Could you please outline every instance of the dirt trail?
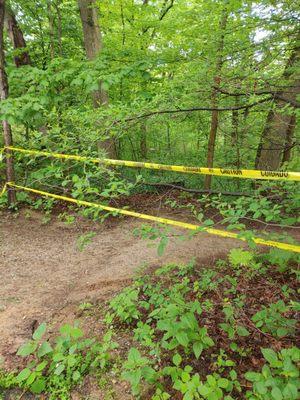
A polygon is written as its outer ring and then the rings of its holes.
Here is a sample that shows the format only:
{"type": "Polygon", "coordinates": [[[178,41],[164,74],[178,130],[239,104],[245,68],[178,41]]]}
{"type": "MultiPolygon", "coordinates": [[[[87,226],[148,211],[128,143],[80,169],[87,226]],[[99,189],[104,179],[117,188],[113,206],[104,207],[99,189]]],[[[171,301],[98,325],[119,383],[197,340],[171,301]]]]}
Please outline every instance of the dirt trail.
{"type": "Polygon", "coordinates": [[[108,221],[103,225],[82,221],[68,227],[64,223],[56,221],[42,225],[42,215],[35,213],[28,219],[23,214],[16,218],[8,214],[0,214],[0,353],[5,359],[15,354],[18,346],[30,337],[35,324],[42,321],[50,321],[61,313],[65,316],[77,308],[80,302],[108,298],[128,281],[133,275],[135,270],[143,265],[152,266],[170,262],[186,262],[195,257],[204,263],[217,259],[226,254],[229,248],[242,245],[240,241],[221,238],[203,233],[187,241],[182,241],[172,238],[163,257],[158,257],[156,247],[149,247],[147,241],[134,237],[132,231],[143,223],[137,220],[128,219],[108,221]],[[79,251],[76,242],[81,233],[93,231],[97,234],[83,251],[79,251]]]}

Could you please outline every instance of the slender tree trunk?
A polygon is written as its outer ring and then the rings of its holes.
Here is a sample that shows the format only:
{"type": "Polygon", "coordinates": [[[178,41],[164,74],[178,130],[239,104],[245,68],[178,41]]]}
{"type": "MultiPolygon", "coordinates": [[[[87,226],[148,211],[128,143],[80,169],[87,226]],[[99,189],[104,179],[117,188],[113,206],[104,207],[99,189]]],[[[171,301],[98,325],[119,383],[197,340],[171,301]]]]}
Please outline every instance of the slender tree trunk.
{"type": "Polygon", "coordinates": [[[300,75],[299,71],[300,55],[300,35],[298,35],[297,42],[293,52],[289,60],[283,76],[286,80],[286,89],[279,92],[276,94],[274,102],[274,107],[269,111],[264,129],[262,133],[256,156],[255,165],[256,169],[269,170],[275,170],[279,168],[282,162],[288,156],[287,147],[287,143],[292,140],[295,123],[295,114],[289,110],[285,111],[287,103],[282,98],[295,102],[300,92],[300,75]]]}
{"type": "Polygon", "coordinates": [[[47,7],[48,17],[49,27],[50,45],[50,56],[52,60],[55,56],[55,51],[54,34],[55,36],[54,29],[54,20],[52,6],[51,0],[48,0],[47,7]]]}
{"type": "Polygon", "coordinates": [[[147,147],[147,129],[146,122],[142,122],[141,126],[140,130],[141,129],[140,147],[140,151],[142,159],[146,159],[147,157],[147,152],[148,154],[147,147]]]}
{"type": "MultiPolygon", "coordinates": [[[[211,94],[211,108],[217,108],[218,104],[218,92],[217,90],[220,85],[221,79],[220,75],[223,63],[223,54],[225,31],[227,25],[228,15],[227,7],[224,7],[221,17],[219,25],[220,33],[220,37],[217,48],[217,57],[215,71],[214,83],[214,87],[211,94]]],[[[211,123],[208,143],[207,158],[207,168],[213,168],[214,159],[215,145],[218,126],[218,120],[219,118],[218,111],[212,111],[211,119],[211,123]]],[[[206,175],[205,180],[204,186],[207,191],[211,188],[212,175],[206,175]]]]}
{"type": "Polygon", "coordinates": [[[19,50],[17,55],[15,55],[14,59],[16,67],[19,67],[25,65],[30,65],[31,63],[29,53],[26,48],[26,42],[22,32],[18,24],[14,14],[12,10],[7,3],[5,6],[5,23],[9,37],[15,50],[19,50]],[[21,48],[23,51],[21,52],[21,48]]]}
{"type": "MultiPolygon", "coordinates": [[[[102,47],[102,38],[99,23],[98,21],[99,17],[97,9],[97,5],[95,0],[78,0],[78,4],[79,8],[83,31],[84,45],[87,57],[89,60],[93,60],[101,53],[102,47]]],[[[92,94],[94,108],[107,105],[109,100],[108,95],[101,85],[101,82],[99,82],[99,89],[94,91],[92,94]]],[[[116,157],[115,144],[113,139],[108,139],[99,143],[101,147],[107,152],[109,157],[114,158],[116,157]]]]}
{"type": "MultiPolygon", "coordinates": [[[[232,113],[232,131],[231,138],[232,148],[235,149],[235,159],[234,164],[237,169],[241,168],[240,167],[240,153],[239,132],[239,113],[237,110],[233,110],[232,113]]],[[[235,101],[235,106],[239,105],[238,99],[236,96],[235,101]]]]}
{"type": "Polygon", "coordinates": [[[294,114],[291,119],[289,126],[287,130],[285,148],[283,154],[282,160],[282,164],[286,162],[289,162],[291,158],[291,154],[293,145],[293,137],[296,124],[296,115],[294,114]]]}
{"type": "Polygon", "coordinates": [[[167,143],[167,150],[170,154],[171,150],[171,142],[170,129],[170,125],[168,121],[166,124],[167,143]]]}
{"type": "MultiPolygon", "coordinates": [[[[0,83],[1,97],[1,101],[7,99],[9,91],[7,77],[5,69],[4,39],[3,37],[4,29],[5,2],[6,0],[0,0],[0,83]]],[[[12,152],[6,149],[6,178],[8,182],[13,182],[15,178],[14,172],[14,168],[12,152]]],[[[11,146],[13,145],[11,128],[8,122],[4,120],[2,123],[3,125],[3,134],[4,142],[5,146],[11,146]]],[[[16,194],[14,188],[8,187],[8,202],[9,206],[10,206],[16,203],[16,194]]]]}
{"type": "Polygon", "coordinates": [[[62,19],[60,6],[60,2],[59,1],[54,4],[56,9],[57,17],[57,28],[58,46],[58,52],[60,57],[64,56],[63,55],[62,38],[62,19]]]}

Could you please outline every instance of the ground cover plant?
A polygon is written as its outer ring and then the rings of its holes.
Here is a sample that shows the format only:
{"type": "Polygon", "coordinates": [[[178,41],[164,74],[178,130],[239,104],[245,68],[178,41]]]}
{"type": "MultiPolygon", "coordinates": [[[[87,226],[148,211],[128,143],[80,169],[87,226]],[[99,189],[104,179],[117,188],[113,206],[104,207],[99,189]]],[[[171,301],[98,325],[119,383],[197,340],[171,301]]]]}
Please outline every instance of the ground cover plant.
{"type": "MultiPolygon", "coordinates": [[[[89,374],[97,376],[100,385],[104,378],[110,380],[109,371],[114,368],[118,381],[128,381],[133,398],[158,400],[171,399],[206,399],[210,400],[229,399],[297,400],[300,388],[299,370],[300,360],[298,316],[299,312],[299,284],[297,273],[299,258],[293,254],[277,250],[261,254],[239,248],[230,251],[227,258],[209,266],[199,265],[193,260],[186,265],[171,264],[158,268],[150,274],[140,273],[136,280],[112,299],[101,313],[106,332],[101,340],[83,338],[83,331],[77,326],[66,325],[61,328],[60,335],[54,341],[45,339],[46,325],[42,324],[35,332],[31,341],[20,348],[17,354],[25,359],[26,367],[14,373],[1,373],[0,383],[3,393],[5,388],[18,386],[34,393],[48,393],[50,399],[68,399],[73,386],[84,384],[84,377],[89,374]],[[282,259],[287,267],[282,271],[282,259]],[[278,261],[269,262],[270,258],[278,261]]],[[[115,398],[112,387],[108,398],[115,398]]],[[[91,312],[92,305],[82,308],[91,312]]]]}

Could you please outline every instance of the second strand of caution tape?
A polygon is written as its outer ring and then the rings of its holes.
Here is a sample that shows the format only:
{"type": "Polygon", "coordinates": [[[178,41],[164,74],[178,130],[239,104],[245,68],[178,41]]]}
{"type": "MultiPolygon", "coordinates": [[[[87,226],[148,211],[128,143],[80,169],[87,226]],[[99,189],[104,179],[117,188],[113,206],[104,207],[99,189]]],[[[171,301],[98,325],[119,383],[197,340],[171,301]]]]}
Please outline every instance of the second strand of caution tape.
{"type": "MultiPolygon", "coordinates": [[[[38,194],[45,197],[49,197],[60,200],[73,203],[81,206],[92,207],[111,212],[124,215],[135,217],[137,218],[151,221],[174,226],[195,231],[204,231],[211,234],[223,237],[237,239],[244,241],[246,239],[241,237],[236,233],[217,229],[204,227],[197,225],[183,222],[160,217],[153,216],[132,211],[124,209],[120,209],[113,207],[76,199],[60,195],[50,193],[31,188],[18,185],[8,182],[7,186],[13,187],[17,189],[38,194]]],[[[254,236],[253,241],[257,244],[300,253],[300,246],[292,244],[273,241],[263,239],[254,236]]]]}

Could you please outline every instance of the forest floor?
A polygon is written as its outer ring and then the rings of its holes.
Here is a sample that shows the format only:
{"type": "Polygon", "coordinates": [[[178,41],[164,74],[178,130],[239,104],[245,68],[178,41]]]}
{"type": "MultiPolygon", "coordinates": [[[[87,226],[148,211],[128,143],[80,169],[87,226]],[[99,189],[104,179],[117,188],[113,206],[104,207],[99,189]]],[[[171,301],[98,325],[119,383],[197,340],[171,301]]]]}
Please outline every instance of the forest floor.
{"type": "MultiPolygon", "coordinates": [[[[180,230],[172,230],[170,241],[163,256],[158,257],[156,241],[149,247],[149,241],[133,236],[133,230],[141,226],[144,222],[134,219],[109,217],[103,224],[91,222],[79,216],[72,225],[67,225],[55,216],[45,223],[44,214],[37,211],[23,209],[16,215],[4,212],[0,213],[0,354],[4,360],[4,367],[11,368],[16,367],[16,352],[20,345],[28,340],[40,322],[48,322],[50,335],[57,333],[58,327],[67,322],[78,320],[89,336],[100,335],[101,325],[95,316],[81,311],[79,305],[87,302],[101,306],[121,289],[129,284],[137,271],[144,267],[146,273],[159,266],[169,263],[185,263],[195,257],[198,265],[208,266],[214,264],[216,260],[225,257],[230,248],[244,246],[241,241],[213,236],[203,232],[185,241],[178,240],[177,234],[187,233],[180,230]],[[94,232],[94,236],[83,250],[78,249],[78,238],[89,232],[94,232]]],[[[195,222],[184,210],[171,211],[163,206],[156,207],[150,200],[150,204],[140,203],[140,209],[149,214],[163,216],[179,220],[195,222]]]]}
{"type": "MultiPolygon", "coordinates": [[[[82,219],[71,226],[54,219],[47,224],[43,223],[44,214],[30,210],[30,217],[26,217],[26,210],[23,210],[17,217],[3,212],[0,217],[0,277],[1,281],[0,292],[0,353],[9,364],[20,345],[30,338],[37,325],[44,321],[70,322],[78,317],[78,307],[80,303],[107,300],[129,283],[135,272],[142,267],[153,267],[175,262],[186,263],[194,256],[201,264],[211,264],[218,259],[225,256],[230,248],[241,245],[241,241],[221,238],[204,233],[191,239],[182,241],[172,236],[163,256],[158,257],[156,245],[149,246],[149,241],[133,236],[133,230],[143,224],[140,220],[111,218],[103,224],[98,224],[82,219]],[[79,236],[91,231],[96,234],[81,252],[77,244],[79,236]]],[[[172,235],[185,232],[175,229],[172,235]]]]}

